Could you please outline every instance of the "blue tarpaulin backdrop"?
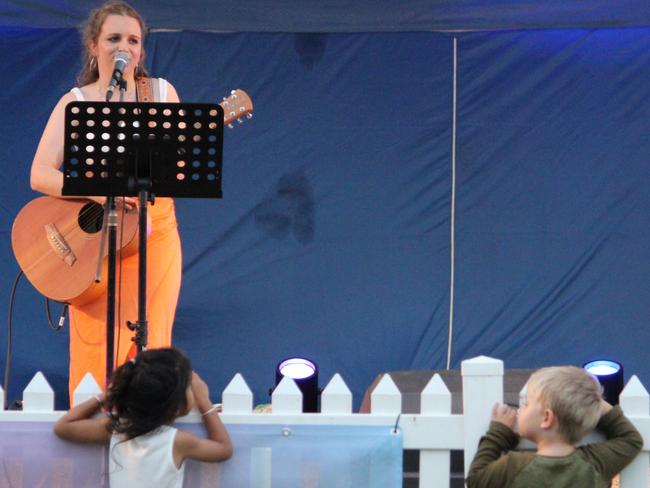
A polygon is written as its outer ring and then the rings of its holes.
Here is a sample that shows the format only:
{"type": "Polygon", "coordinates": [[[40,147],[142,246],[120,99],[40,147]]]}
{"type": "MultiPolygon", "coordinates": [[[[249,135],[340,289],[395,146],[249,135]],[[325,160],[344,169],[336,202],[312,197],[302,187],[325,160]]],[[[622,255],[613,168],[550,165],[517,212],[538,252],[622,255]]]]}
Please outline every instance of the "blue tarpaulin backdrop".
{"type": "MultiPolygon", "coordinates": [[[[136,3],[155,27],[168,27],[171,16],[181,31],[153,30],[146,43],[149,72],[170,79],[184,101],[212,102],[240,86],[255,100],[255,119],[225,133],[223,200],[177,200],[184,251],[184,277],[174,337],[213,389],[215,400],[235,373],[241,372],[255,393],[255,402],[267,402],[277,360],[292,354],[305,354],[319,363],[322,386],[339,371],[359,402],[367,386],[382,371],[442,368],[446,365],[451,301],[453,305],[451,365],[480,354],[502,358],[508,368],[582,362],[601,355],[622,360],[628,373],[650,382],[650,364],[647,360],[650,258],[650,20],[641,3],[630,3],[630,9],[584,9],[581,2],[562,2],[567,14],[556,21],[556,28],[521,30],[533,26],[548,27],[557,2],[504,2],[486,18],[484,6],[460,12],[449,2],[438,2],[428,10],[421,1],[388,26],[386,11],[363,2],[350,13],[356,28],[346,28],[347,17],[307,29],[310,17],[295,18],[260,7],[254,19],[234,11],[229,25],[219,16],[220,2],[204,2],[203,10],[136,3]],[[481,32],[423,32],[432,29],[489,29],[481,32]],[[440,26],[431,20],[439,10],[448,15],[440,26]],[[242,32],[198,32],[208,28],[242,32]]],[[[0,316],[6,316],[10,288],[18,270],[8,239],[15,214],[35,194],[29,190],[29,167],[41,132],[57,99],[74,84],[81,44],[75,28],[88,9],[79,2],[1,2],[2,73],[0,151],[1,183],[0,316]]],[[[16,294],[10,398],[16,398],[36,371],[41,369],[57,391],[59,408],[66,405],[68,331],[57,334],[48,330],[41,298],[23,281],[16,294]]]]}

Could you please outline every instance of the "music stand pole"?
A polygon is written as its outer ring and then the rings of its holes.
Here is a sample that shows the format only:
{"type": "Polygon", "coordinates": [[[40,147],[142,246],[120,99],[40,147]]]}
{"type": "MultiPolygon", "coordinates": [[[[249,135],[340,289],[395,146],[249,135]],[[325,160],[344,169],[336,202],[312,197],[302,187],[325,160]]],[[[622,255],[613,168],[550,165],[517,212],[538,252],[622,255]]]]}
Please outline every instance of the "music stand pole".
{"type": "Polygon", "coordinates": [[[147,234],[147,222],[149,194],[147,190],[148,182],[145,180],[138,182],[139,190],[139,251],[138,274],[138,318],[136,323],[127,322],[127,326],[135,332],[135,336],[132,340],[135,342],[138,353],[146,349],[148,338],[148,322],[146,319],[146,292],[147,288],[146,284],[147,234]]]}
{"type": "MultiPolygon", "coordinates": [[[[114,340],[115,334],[116,274],[117,234],[117,217],[115,199],[114,195],[107,196],[106,206],[109,212],[107,221],[108,231],[108,261],[106,331],[106,373],[105,371],[106,386],[108,384],[114,368],[114,361],[115,349],[114,340]]],[[[119,83],[120,102],[123,102],[127,87],[127,81],[122,78],[119,83]]],[[[109,96],[107,92],[107,103],[109,96]]],[[[127,211],[124,207],[123,211],[127,211]]]]}
{"type": "Polygon", "coordinates": [[[115,197],[108,195],[106,204],[108,215],[107,221],[108,235],[107,300],[106,327],[106,371],[105,373],[106,385],[108,385],[114,366],[114,342],[116,290],[116,265],[117,243],[117,217],[115,201],[115,197]]]}

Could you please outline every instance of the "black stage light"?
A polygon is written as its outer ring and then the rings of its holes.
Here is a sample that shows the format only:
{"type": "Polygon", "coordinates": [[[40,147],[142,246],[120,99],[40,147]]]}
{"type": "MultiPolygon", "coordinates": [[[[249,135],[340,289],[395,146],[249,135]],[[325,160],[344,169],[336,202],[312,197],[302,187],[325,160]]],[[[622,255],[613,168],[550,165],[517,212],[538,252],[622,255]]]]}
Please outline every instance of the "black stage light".
{"type": "Polygon", "coordinates": [[[276,388],[284,376],[286,376],[294,380],[303,395],[303,412],[319,412],[318,403],[320,392],[318,385],[318,368],[315,362],[302,357],[291,357],[280,361],[276,367],[275,377],[275,382],[276,388]]]}
{"type": "Polygon", "coordinates": [[[585,370],[597,378],[603,389],[603,396],[606,401],[613,405],[619,404],[619,397],[624,387],[624,373],[623,366],[616,361],[610,360],[594,360],[583,364],[585,370]]]}

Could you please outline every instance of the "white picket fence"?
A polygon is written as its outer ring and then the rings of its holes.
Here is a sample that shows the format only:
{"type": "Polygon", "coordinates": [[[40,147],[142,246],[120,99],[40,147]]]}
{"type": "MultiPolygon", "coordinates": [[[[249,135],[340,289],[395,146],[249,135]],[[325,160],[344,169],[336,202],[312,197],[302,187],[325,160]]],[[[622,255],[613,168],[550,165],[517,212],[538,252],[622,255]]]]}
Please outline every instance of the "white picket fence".
{"type": "MultiPolygon", "coordinates": [[[[234,377],[222,394],[223,411],[222,418],[225,424],[320,425],[378,425],[393,426],[397,423],[403,434],[403,447],[420,451],[419,487],[449,488],[450,479],[450,450],[463,450],[466,472],[476,451],[479,439],[487,429],[493,404],[503,400],[503,361],[482,356],[462,361],[463,414],[451,414],[451,394],[439,375],[434,375],[421,394],[421,414],[401,414],[401,394],[389,375],[385,375],[371,394],[371,414],[352,413],[352,395],[342,378],[336,373],[322,393],[320,413],[302,413],[302,398],[300,390],[292,380],[284,378],[274,391],[272,397],[272,414],[253,413],[253,395],[240,373],[234,377]]],[[[643,436],[645,443],[642,453],[621,473],[620,488],[649,488],[650,396],[637,377],[632,376],[620,397],[621,407],[643,436]]],[[[64,413],[54,411],[54,393],[43,375],[39,371],[23,392],[23,411],[0,411],[0,422],[13,421],[36,421],[53,422],[64,413]]],[[[87,375],[74,394],[75,403],[81,402],[99,392],[99,388],[91,376],[87,375]]],[[[200,416],[195,412],[181,420],[187,422],[201,422],[200,416]]],[[[590,434],[586,441],[597,440],[598,434],[590,434]]],[[[4,393],[0,387],[0,404],[4,404],[4,393]]],[[[532,447],[523,442],[522,448],[532,447]]]]}

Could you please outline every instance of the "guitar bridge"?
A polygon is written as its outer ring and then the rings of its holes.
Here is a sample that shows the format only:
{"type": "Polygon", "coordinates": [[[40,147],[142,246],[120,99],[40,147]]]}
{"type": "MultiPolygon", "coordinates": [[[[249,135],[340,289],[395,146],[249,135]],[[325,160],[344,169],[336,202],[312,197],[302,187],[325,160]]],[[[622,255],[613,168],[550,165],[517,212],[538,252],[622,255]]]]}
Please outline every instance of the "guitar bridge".
{"type": "Polygon", "coordinates": [[[48,242],[53,249],[68,266],[72,266],[76,261],[76,257],[68,243],[58,230],[54,224],[50,223],[44,226],[48,242]]]}

